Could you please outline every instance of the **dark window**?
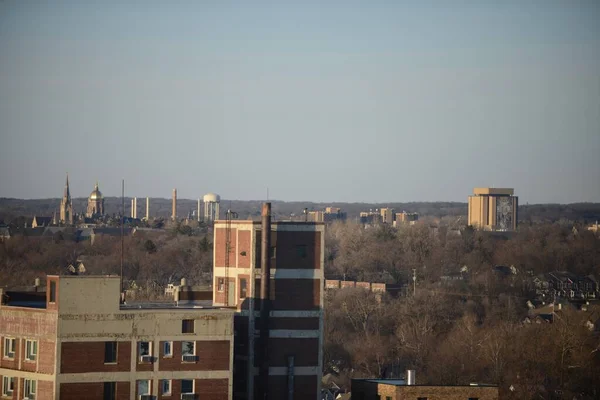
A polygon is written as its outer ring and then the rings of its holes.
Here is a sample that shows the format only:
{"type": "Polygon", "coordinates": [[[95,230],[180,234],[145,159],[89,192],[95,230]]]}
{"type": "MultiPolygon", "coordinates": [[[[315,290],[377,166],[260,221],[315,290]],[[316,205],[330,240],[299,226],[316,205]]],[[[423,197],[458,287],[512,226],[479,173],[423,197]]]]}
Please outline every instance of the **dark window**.
{"type": "Polygon", "coordinates": [[[104,385],[103,392],[103,400],[115,400],[116,398],[116,382],[104,382],[103,387],[104,385]]]}
{"type": "Polygon", "coordinates": [[[428,400],[427,397],[418,397],[417,400],[428,400]]]}
{"type": "Polygon", "coordinates": [[[117,342],[105,342],[105,346],[104,363],[113,363],[117,362],[117,342]]]}
{"type": "Polygon", "coordinates": [[[224,287],[225,283],[224,278],[218,278],[218,291],[220,292],[224,291],[224,287]]]}
{"type": "Polygon", "coordinates": [[[479,400],[479,398],[475,397],[469,397],[468,400],[479,400]]]}
{"type": "Polygon", "coordinates": [[[276,256],[276,248],[275,246],[271,246],[270,251],[270,256],[271,258],[275,258],[276,256]]]}
{"type": "Polygon", "coordinates": [[[247,281],[245,278],[241,278],[243,279],[240,279],[240,298],[243,299],[247,297],[247,281]]]}
{"type": "Polygon", "coordinates": [[[194,333],[194,320],[188,319],[184,319],[186,320],[182,320],[182,333],[194,333]]]}
{"type": "Polygon", "coordinates": [[[392,400],[392,397],[390,396],[386,396],[386,400],[392,400]]]}
{"type": "Polygon", "coordinates": [[[50,289],[49,302],[53,303],[56,302],[56,283],[55,281],[51,281],[50,284],[50,289]]]}
{"type": "Polygon", "coordinates": [[[307,246],[305,245],[297,245],[296,248],[297,257],[304,259],[307,258],[307,246]]]}
{"type": "Polygon", "coordinates": [[[189,394],[194,393],[194,381],[192,380],[182,380],[181,383],[181,393],[184,394],[189,394]]]}

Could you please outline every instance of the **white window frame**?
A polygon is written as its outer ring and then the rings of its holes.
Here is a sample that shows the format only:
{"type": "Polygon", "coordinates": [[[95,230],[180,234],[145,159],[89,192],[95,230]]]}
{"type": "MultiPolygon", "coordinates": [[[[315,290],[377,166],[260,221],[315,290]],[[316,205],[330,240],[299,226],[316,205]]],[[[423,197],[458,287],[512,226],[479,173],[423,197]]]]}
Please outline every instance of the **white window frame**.
{"type": "Polygon", "coordinates": [[[172,357],[173,355],[173,342],[171,341],[165,341],[163,344],[163,357],[172,357]],[[167,352],[167,347],[168,345],[169,352],[167,352]]]}
{"type": "Polygon", "coordinates": [[[153,355],[153,342],[151,341],[138,341],[138,343],[137,347],[139,360],[142,361],[142,357],[144,356],[148,356],[152,357],[153,355]],[[148,343],[148,354],[142,354],[142,343],[148,343]]]}
{"type": "Polygon", "coordinates": [[[187,341],[182,341],[182,356],[188,355],[189,356],[196,356],[196,341],[189,340],[187,341]],[[183,343],[192,343],[193,345],[193,353],[191,354],[185,354],[183,353],[184,349],[184,347],[183,343]]]}
{"type": "Polygon", "coordinates": [[[35,380],[29,379],[25,379],[24,382],[24,387],[23,391],[24,395],[24,399],[30,400],[34,400],[36,398],[37,388],[37,381],[35,380]]]}
{"type": "Polygon", "coordinates": [[[172,395],[172,381],[168,379],[162,379],[161,382],[161,388],[160,388],[162,397],[163,396],[168,396],[172,395]],[[165,390],[165,383],[168,383],[168,390],[165,390]]]}
{"type": "Polygon", "coordinates": [[[182,395],[187,394],[195,394],[195,379],[181,379],[181,387],[182,395]],[[184,380],[193,382],[192,383],[192,392],[183,392],[183,382],[184,380]]]}
{"type": "Polygon", "coordinates": [[[11,337],[5,337],[4,340],[4,346],[3,357],[9,359],[14,359],[15,355],[16,347],[16,339],[11,337]],[[13,349],[10,352],[9,349],[13,349]]]}
{"type": "Polygon", "coordinates": [[[15,387],[15,377],[5,376],[4,375],[2,382],[2,396],[8,397],[12,397],[15,387]]]}
{"type": "Polygon", "coordinates": [[[28,339],[26,340],[25,353],[25,360],[30,361],[36,361],[38,354],[38,340],[28,339]]]}
{"type": "Polygon", "coordinates": [[[138,396],[151,395],[152,388],[151,387],[151,383],[152,381],[148,379],[143,379],[141,380],[137,380],[136,383],[136,387],[138,396]],[[145,382],[147,383],[147,387],[148,389],[146,393],[141,393],[140,390],[140,384],[141,382],[145,382]]]}

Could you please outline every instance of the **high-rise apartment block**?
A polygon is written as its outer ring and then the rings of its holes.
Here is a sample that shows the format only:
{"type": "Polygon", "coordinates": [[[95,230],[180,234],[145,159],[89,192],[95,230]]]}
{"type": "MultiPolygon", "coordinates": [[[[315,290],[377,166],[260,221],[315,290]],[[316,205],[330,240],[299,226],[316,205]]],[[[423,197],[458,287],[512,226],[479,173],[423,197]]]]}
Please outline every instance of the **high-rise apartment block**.
{"type": "Polygon", "coordinates": [[[517,229],[518,207],[518,197],[514,196],[514,189],[510,188],[474,188],[474,195],[468,197],[468,225],[472,226],[477,229],[492,231],[514,231],[517,229]]]}
{"type": "Polygon", "coordinates": [[[395,210],[391,208],[382,208],[378,211],[380,211],[381,218],[381,222],[387,224],[392,225],[394,221],[395,214],[395,210]]]}
{"type": "Polygon", "coordinates": [[[336,207],[326,207],[324,211],[309,211],[307,217],[307,221],[318,222],[322,222],[327,223],[335,221],[345,221],[347,216],[346,212],[342,212],[340,208],[336,207]]]}
{"type": "Polygon", "coordinates": [[[266,224],[266,213],[270,214],[270,209],[263,208],[263,222],[238,220],[216,221],[214,229],[214,283],[213,302],[215,306],[228,306],[237,308],[235,324],[236,331],[234,392],[237,399],[263,399],[265,390],[269,399],[287,399],[290,392],[294,399],[316,399],[319,393],[322,372],[323,312],[324,224],[308,222],[275,222],[266,224]],[[265,262],[270,272],[265,276],[265,262]]]}

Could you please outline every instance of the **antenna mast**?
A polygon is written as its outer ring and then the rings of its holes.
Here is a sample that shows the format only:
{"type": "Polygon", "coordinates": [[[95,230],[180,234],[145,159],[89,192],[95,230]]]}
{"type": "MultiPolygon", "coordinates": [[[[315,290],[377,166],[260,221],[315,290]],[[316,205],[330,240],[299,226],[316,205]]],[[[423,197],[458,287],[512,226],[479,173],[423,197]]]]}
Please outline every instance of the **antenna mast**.
{"type": "Polygon", "coordinates": [[[123,278],[123,269],[124,247],[124,179],[122,179],[122,193],[121,216],[121,244],[120,267],[120,289],[122,298],[124,301],[123,278]]]}

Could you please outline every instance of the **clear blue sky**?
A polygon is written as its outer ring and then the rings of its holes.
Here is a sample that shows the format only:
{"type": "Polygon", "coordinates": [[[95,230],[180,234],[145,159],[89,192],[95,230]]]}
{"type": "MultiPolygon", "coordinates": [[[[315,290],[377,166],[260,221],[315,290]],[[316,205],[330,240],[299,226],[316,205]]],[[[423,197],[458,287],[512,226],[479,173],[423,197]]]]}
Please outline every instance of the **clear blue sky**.
{"type": "Polygon", "coordinates": [[[360,1],[235,2],[221,1],[39,1],[1,0],[0,7],[0,197],[60,197],[66,171],[70,173],[74,196],[87,196],[97,179],[105,195],[119,195],[121,178],[126,178],[126,195],[168,197],[176,186],[181,198],[196,198],[210,191],[229,199],[263,199],[269,186],[270,198],[285,200],[389,202],[394,201],[465,201],[474,186],[514,187],[522,203],[600,201],[600,1],[360,1]]]}

